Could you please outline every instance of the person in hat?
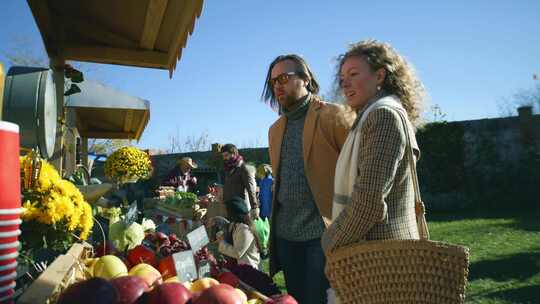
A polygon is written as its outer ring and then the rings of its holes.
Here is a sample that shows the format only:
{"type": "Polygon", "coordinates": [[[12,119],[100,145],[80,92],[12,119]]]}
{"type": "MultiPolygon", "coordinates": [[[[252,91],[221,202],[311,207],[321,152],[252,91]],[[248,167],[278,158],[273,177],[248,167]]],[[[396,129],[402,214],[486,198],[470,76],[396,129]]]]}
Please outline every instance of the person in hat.
{"type": "Polygon", "coordinates": [[[170,186],[174,187],[179,191],[192,192],[197,185],[197,181],[196,177],[192,175],[192,170],[198,167],[197,166],[190,157],[185,157],[178,159],[177,164],[168,174],[164,180],[163,185],[166,186],[170,186]]]}
{"type": "Polygon", "coordinates": [[[229,257],[236,259],[239,264],[247,264],[258,270],[260,259],[260,254],[258,241],[256,236],[251,229],[252,223],[250,212],[247,207],[245,200],[239,197],[235,197],[225,202],[229,216],[230,223],[228,227],[228,230],[217,234],[216,238],[219,245],[218,248],[219,252],[229,257]]]}

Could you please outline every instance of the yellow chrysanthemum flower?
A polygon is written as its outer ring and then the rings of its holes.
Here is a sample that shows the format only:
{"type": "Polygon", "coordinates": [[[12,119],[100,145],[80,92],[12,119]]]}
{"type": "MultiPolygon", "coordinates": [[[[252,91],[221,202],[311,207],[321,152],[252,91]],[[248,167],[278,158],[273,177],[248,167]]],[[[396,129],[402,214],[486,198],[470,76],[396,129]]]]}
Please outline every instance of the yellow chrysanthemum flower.
{"type": "Polygon", "coordinates": [[[110,155],[105,163],[104,170],[108,178],[122,182],[134,178],[146,178],[149,176],[152,169],[150,159],[146,153],[134,147],[124,147],[119,149],[110,155]]]}
{"type": "MultiPolygon", "coordinates": [[[[87,238],[93,226],[92,207],[85,201],[83,196],[76,186],[70,182],[62,179],[54,167],[45,161],[40,159],[40,170],[37,182],[33,189],[29,189],[25,194],[23,206],[25,209],[21,217],[25,222],[34,221],[47,225],[51,225],[51,229],[64,233],[69,232],[77,232],[83,240],[87,238]]],[[[27,158],[21,156],[20,160],[23,165],[27,158]]]]}

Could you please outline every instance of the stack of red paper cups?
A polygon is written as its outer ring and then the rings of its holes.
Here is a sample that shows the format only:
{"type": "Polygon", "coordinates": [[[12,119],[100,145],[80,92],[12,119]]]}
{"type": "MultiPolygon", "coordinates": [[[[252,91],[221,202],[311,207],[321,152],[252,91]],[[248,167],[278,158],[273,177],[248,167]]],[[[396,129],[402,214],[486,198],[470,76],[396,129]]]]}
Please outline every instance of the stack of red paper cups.
{"type": "Polygon", "coordinates": [[[12,299],[15,285],[18,250],[19,243],[17,238],[21,233],[19,226],[21,223],[20,215],[22,211],[21,204],[19,148],[19,129],[18,125],[0,120],[0,303],[12,303],[12,299]]]}

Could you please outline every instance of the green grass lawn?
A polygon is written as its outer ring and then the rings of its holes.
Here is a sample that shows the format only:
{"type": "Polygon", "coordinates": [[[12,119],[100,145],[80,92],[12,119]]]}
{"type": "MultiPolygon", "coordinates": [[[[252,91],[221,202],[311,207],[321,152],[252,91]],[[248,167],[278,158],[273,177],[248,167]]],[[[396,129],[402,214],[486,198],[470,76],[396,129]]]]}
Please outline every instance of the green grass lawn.
{"type": "Polygon", "coordinates": [[[430,223],[432,239],[465,245],[470,248],[470,263],[469,284],[467,290],[467,303],[506,303],[540,303],[540,212],[534,210],[517,214],[500,212],[496,214],[486,215],[470,214],[460,218],[440,217],[434,216],[430,223]]]}
{"type": "MultiPolygon", "coordinates": [[[[470,263],[469,284],[467,288],[467,303],[498,304],[521,303],[540,303],[540,211],[524,211],[520,214],[511,214],[510,212],[472,213],[460,216],[450,216],[436,215],[428,216],[428,220],[432,239],[436,240],[465,245],[470,248],[470,263]]],[[[274,278],[279,287],[284,289],[284,281],[281,273],[274,278]]]]}

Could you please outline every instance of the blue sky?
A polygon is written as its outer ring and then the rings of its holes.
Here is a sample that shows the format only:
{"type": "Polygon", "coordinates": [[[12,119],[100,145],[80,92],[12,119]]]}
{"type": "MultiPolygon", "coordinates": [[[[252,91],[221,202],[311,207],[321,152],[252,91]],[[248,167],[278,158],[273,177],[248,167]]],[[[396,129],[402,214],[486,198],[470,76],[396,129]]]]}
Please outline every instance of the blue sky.
{"type": "MultiPolygon", "coordinates": [[[[206,0],[201,18],[197,22],[172,79],[168,79],[168,71],[106,65],[91,65],[86,77],[96,79],[132,95],[151,101],[151,120],[138,146],[146,148],[168,148],[168,136],[177,134],[181,137],[194,136],[207,132],[212,142],[231,142],[243,147],[267,145],[267,129],[278,116],[268,107],[259,101],[268,64],[280,53],[297,53],[303,55],[314,70],[324,93],[329,92],[334,73],[334,58],[345,51],[347,44],[371,37],[390,43],[414,64],[430,95],[430,103],[439,105],[449,120],[464,120],[499,116],[498,103],[501,98],[509,97],[520,88],[529,88],[535,85],[531,75],[540,72],[540,1],[444,1],[357,1],[258,1],[252,0],[232,1],[206,0]]],[[[26,2],[21,0],[3,0],[0,16],[4,24],[0,29],[0,61],[6,62],[3,51],[11,49],[16,41],[25,40],[30,52],[44,52],[41,39],[26,2]]]]}

